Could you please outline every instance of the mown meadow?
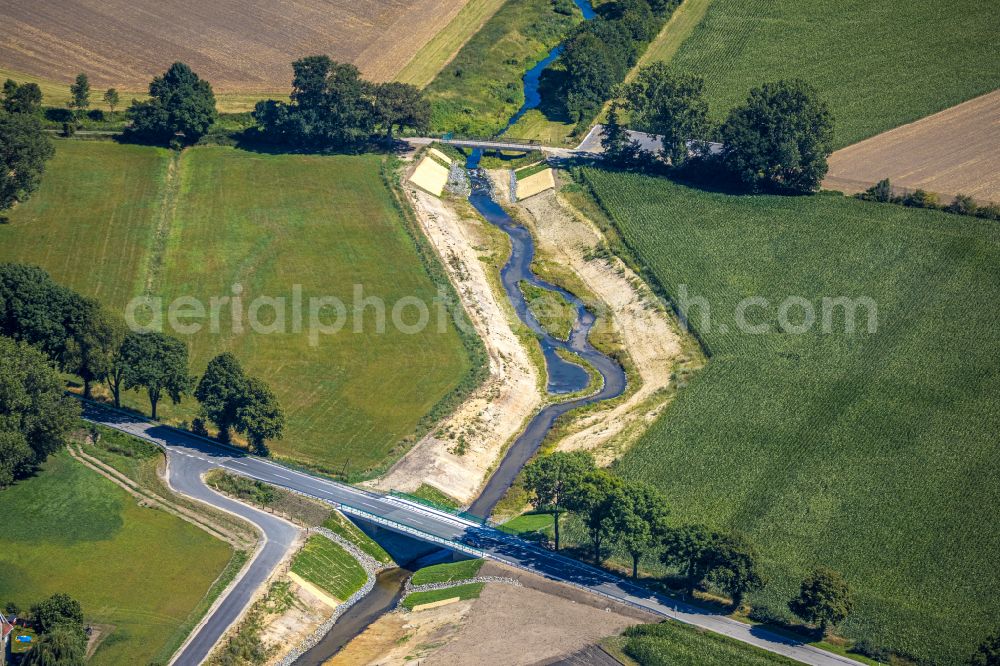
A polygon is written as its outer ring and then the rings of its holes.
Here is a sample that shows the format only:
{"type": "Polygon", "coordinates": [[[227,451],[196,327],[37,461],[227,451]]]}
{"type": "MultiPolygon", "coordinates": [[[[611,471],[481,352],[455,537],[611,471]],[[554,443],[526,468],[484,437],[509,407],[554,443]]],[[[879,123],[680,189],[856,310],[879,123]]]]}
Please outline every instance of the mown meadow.
{"type": "Polygon", "coordinates": [[[838,148],[925,116],[1000,87],[1000,52],[995,46],[1000,23],[995,3],[985,0],[959,0],[947,3],[924,0],[875,3],[868,0],[849,0],[833,3],[816,0],[712,0],[706,15],[670,61],[677,69],[702,75],[706,81],[706,95],[714,115],[721,120],[730,109],[744,101],[750,89],[767,81],[796,77],[814,84],[830,107],[836,122],[835,143],[838,148]]]}
{"type": "Polygon", "coordinates": [[[82,603],[86,622],[102,625],[109,631],[88,663],[98,665],[165,663],[198,619],[195,614],[206,610],[200,603],[230,560],[232,549],[206,532],[164,511],[140,506],[128,493],[63,452],[50,457],[38,474],[0,492],[0,499],[7,517],[0,526],[0,599],[17,603],[22,609],[57,592],[67,593],[82,603]]]}
{"type": "Polygon", "coordinates": [[[998,433],[1000,428],[1000,315],[994,304],[1000,296],[1000,227],[990,222],[827,195],[807,197],[738,196],[694,190],[661,178],[586,169],[581,172],[646,273],[679,303],[687,296],[689,322],[712,353],[709,364],[679,394],[675,402],[615,467],[623,476],[651,481],[667,494],[673,519],[744,531],[759,545],[772,582],[751,600],[761,613],[788,618],[786,603],[808,571],[821,564],[841,571],[856,591],[857,608],[843,628],[846,636],[936,664],[961,663],[996,626],[1000,577],[995,555],[1000,545],[998,433]],[[867,309],[859,309],[854,332],[849,332],[843,310],[835,310],[824,333],[822,298],[870,298],[877,306],[876,330],[868,330],[867,309]],[[815,311],[816,323],[804,328],[806,304],[815,311]],[[746,307],[743,328],[736,317],[741,300],[746,307]]]}
{"type": "MultiPolygon", "coordinates": [[[[131,298],[145,294],[162,299],[160,310],[169,331],[168,305],[179,297],[194,297],[206,308],[202,319],[180,318],[181,323],[202,322],[200,332],[178,335],[189,345],[192,375],[199,375],[215,353],[234,352],[248,372],[266,380],[276,392],[289,420],[284,438],[270,446],[273,454],[353,478],[369,474],[399,457],[434,415],[446,408],[475,380],[473,369],[478,340],[461,336],[448,311],[439,319],[439,286],[450,289],[441,267],[387,184],[392,175],[382,156],[325,156],[260,154],[224,147],[195,147],[178,155],[156,148],[81,141],[60,141],[41,188],[0,227],[0,260],[40,264],[58,280],[121,311],[131,298]],[[309,298],[335,297],[344,303],[348,314],[340,331],[309,340],[309,298]],[[427,305],[430,318],[427,326],[416,333],[392,324],[392,306],[414,297],[427,305]],[[273,307],[260,307],[258,320],[266,327],[255,332],[249,322],[250,305],[259,296],[283,300],[284,322],[275,333],[260,332],[276,321],[273,307]],[[379,318],[373,305],[354,318],[355,289],[385,302],[385,333],[374,333],[379,318]],[[211,298],[231,298],[238,293],[242,300],[242,325],[233,324],[233,302],[220,301],[217,332],[211,331],[211,298]],[[301,292],[302,327],[297,331],[293,306],[296,290],[301,292]]],[[[161,419],[189,423],[197,414],[197,403],[189,396],[178,406],[162,403],[161,419]]],[[[126,397],[127,405],[149,412],[145,396],[135,392],[126,397]]],[[[407,325],[420,321],[415,306],[400,309],[400,320],[407,325]]],[[[320,318],[327,326],[336,320],[336,311],[328,306],[320,318]]]]}

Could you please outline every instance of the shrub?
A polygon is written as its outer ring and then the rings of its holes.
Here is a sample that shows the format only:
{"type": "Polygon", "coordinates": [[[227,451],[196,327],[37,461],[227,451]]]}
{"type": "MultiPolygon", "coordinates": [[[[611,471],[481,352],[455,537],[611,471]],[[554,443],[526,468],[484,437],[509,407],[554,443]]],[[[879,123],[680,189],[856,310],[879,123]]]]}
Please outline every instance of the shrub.
{"type": "Polygon", "coordinates": [[[856,196],[861,199],[886,203],[892,201],[892,189],[890,181],[887,177],[877,183],[863,192],[856,196]]]}
{"type": "Polygon", "coordinates": [[[918,188],[911,193],[904,196],[901,200],[901,204],[911,207],[934,209],[939,208],[939,201],[937,195],[930,193],[918,188]]]}

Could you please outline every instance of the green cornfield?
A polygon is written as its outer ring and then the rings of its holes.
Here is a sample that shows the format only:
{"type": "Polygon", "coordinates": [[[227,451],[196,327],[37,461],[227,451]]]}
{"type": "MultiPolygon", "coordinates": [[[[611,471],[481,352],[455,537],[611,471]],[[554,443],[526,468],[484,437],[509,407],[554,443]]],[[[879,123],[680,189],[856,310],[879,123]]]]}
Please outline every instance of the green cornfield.
{"type": "Polygon", "coordinates": [[[820,0],[712,0],[706,15],[670,62],[676,68],[703,76],[713,116],[722,120],[730,108],[744,101],[750,89],[767,81],[796,77],[805,79],[817,87],[830,107],[836,121],[835,142],[838,148],[912,121],[1000,87],[1000,51],[996,47],[1000,18],[995,3],[985,0],[959,0],[945,3],[929,0],[877,2],[862,0],[827,2],[820,0]]]}
{"type": "Polygon", "coordinates": [[[624,653],[643,666],[731,666],[735,664],[742,666],[793,666],[797,662],[738,641],[691,626],[668,620],[659,624],[634,626],[625,631],[624,653]]]}
{"type": "Polygon", "coordinates": [[[1000,227],[995,222],[826,195],[807,197],[737,196],[694,190],[660,178],[587,169],[580,172],[649,276],[680,305],[688,304],[688,321],[712,354],[709,364],[681,389],[676,401],[615,467],[622,475],[655,483],[666,493],[673,518],[744,531],[759,545],[772,582],[751,600],[757,609],[788,618],[786,603],[808,571],[820,564],[842,571],[856,591],[857,607],[842,629],[846,636],[930,663],[959,664],[997,627],[1000,537],[998,438],[1000,427],[1000,227]],[[870,308],[858,307],[852,332],[843,307],[825,307],[841,297],[875,306],[875,328],[868,329],[870,308]]]}

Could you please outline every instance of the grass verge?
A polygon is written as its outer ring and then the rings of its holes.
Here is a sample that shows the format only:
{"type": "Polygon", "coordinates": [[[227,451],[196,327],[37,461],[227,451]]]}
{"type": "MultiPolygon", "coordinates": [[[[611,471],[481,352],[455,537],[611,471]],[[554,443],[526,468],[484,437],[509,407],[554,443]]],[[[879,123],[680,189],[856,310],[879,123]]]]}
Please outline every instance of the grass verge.
{"type": "Polygon", "coordinates": [[[481,559],[470,559],[456,562],[444,563],[425,567],[419,570],[412,576],[411,581],[414,586],[436,583],[444,583],[475,578],[485,561],[481,559]]]}
{"type": "Polygon", "coordinates": [[[406,609],[411,610],[416,606],[454,598],[458,598],[462,600],[474,599],[479,597],[486,583],[469,583],[471,584],[460,585],[443,589],[411,593],[403,600],[402,604],[406,609]]]}

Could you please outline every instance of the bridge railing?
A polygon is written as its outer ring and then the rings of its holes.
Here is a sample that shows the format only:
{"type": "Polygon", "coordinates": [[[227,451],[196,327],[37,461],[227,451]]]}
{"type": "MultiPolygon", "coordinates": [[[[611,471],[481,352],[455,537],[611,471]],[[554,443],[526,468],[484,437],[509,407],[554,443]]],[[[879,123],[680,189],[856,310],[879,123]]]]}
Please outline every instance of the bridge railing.
{"type": "Polygon", "coordinates": [[[485,558],[489,555],[486,551],[458,541],[451,540],[428,533],[399,522],[384,517],[374,513],[346,504],[329,500],[324,500],[343,513],[356,516],[370,522],[382,525],[394,530],[412,535],[422,540],[437,543],[450,549],[457,550],[476,557],[485,558]]]}
{"type": "Polygon", "coordinates": [[[509,145],[540,146],[544,145],[541,140],[515,137],[503,135],[499,136],[456,136],[450,133],[443,134],[431,135],[431,137],[439,140],[444,143],[456,144],[469,143],[496,145],[509,145]]]}

